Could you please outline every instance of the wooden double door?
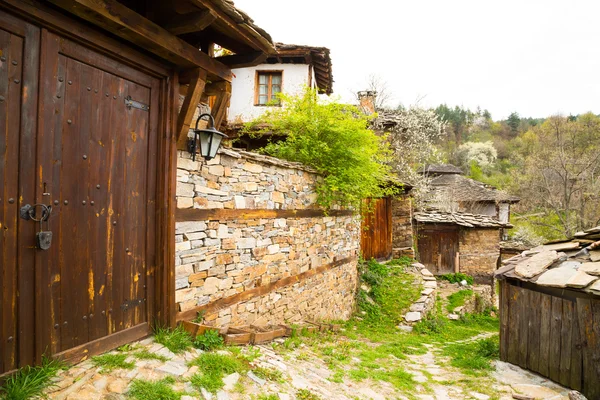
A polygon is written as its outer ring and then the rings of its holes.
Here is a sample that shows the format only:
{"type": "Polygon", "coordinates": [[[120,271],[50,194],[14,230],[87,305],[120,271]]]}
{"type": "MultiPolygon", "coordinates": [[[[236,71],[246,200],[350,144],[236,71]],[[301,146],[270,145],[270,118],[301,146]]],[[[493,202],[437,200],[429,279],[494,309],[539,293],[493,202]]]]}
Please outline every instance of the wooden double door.
{"type": "Polygon", "coordinates": [[[440,275],[454,273],[455,269],[457,255],[459,251],[459,228],[455,226],[437,225],[430,226],[424,225],[418,226],[418,239],[417,239],[419,259],[433,274],[440,275]]]}
{"type": "Polygon", "coordinates": [[[111,347],[117,342],[145,335],[153,316],[152,305],[156,256],[155,234],[157,169],[156,160],[160,80],[127,66],[88,48],[0,11],[0,374],[40,361],[42,354],[78,357],[111,347]],[[35,236],[41,231],[53,232],[49,249],[41,250],[35,236]],[[51,209],[46,222],[33,221],[44,216],[51,209]]]}

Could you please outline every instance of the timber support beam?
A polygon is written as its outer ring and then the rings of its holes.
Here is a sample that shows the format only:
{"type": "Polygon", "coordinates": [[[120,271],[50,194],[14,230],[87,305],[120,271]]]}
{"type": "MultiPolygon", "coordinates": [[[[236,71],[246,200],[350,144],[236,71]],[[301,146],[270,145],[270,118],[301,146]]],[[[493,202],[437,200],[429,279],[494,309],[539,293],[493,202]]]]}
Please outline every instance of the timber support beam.
{"type": "Polygon", "coordinates": [[[189,86],[180,111],[177,120],[176,135],[177,133],[177,149],[185,149],[189,130],[192,123],[192,120],[205,88],[207,74],[205,70],[198,68],[192,70],[187,72],[186,73],[189,78],[189,86]]]}

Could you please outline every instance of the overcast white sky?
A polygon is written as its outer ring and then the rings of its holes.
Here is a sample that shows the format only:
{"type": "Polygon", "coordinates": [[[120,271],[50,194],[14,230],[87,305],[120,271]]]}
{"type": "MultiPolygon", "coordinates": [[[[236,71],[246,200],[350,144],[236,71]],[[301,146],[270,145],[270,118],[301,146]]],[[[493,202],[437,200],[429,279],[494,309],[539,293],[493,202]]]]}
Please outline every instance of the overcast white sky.
{"type": "Polygon", "coordinates": [[[378,74],[387,82],[395,98],[393,103],[413,104],[422,97],[420,104],[428,107],[443,103],[490,110],[494,119],[504,119],[514,110],[522,116],[544,117],[554,113],[575,114],[591,111],[600,114],[600,0],[416,0],[235,0],[236,6],[247,12],[259,26],[268,31],[275,41],[329,47],[332,55],[335,93],[347,101],[352,100],[351,91],[363,88],[369,74],[378,74]]]}

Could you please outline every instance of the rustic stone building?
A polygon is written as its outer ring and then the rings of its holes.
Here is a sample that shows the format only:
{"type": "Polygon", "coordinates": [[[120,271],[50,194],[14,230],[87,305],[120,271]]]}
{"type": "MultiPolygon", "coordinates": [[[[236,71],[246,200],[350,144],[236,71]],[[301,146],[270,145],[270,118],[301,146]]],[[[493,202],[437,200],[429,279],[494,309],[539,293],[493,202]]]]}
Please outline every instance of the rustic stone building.
{"type": "Polygon", "coordinates": [[[452,213],[436,211],[414,212],[414,219],[416,223],[417,246],[419,260],[433,273],[437,275],[460,272],[473,276],[479,282],[490,284],[500,256],[500,229],[510,227],[510,225],[487,216],[462,213],[452,213]]]}

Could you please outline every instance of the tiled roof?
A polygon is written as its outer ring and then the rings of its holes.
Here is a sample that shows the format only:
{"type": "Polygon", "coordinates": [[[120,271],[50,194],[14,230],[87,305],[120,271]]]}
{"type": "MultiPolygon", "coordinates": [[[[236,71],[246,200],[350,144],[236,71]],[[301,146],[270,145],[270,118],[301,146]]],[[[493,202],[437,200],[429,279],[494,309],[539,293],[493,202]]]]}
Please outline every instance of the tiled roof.
{"type": "Polygon", "coordinates": [[[432,189],[429,194],[433,198],[441,194],[445,197],[452,200],[457,201],[484,202],[502,202],[515,203],[521,200],[518,197],[512,196],[482,183],[458,174],[442,174],[432,179],[431,182],[432,189]]]}
{"type": "Polygon", "coordinates": [[[572,240],[550,243],[527,250],[502,262],[503,266],[495,272],[496,279],[515,279],[533,283],[540,286],[564,288],[600,295],[600,226],[576,234],[572,240]]]}
{"type": "Polygon", "coordinates": [[[424,223],[455,224],[461,226],[472,228],[474,227],[489,228],[509,228],[513,226],[509,224],[501,222],[488,216],[456,212],[444,212],[433,210],[414,212],[414,218],[417,222],[424,223]]]}

